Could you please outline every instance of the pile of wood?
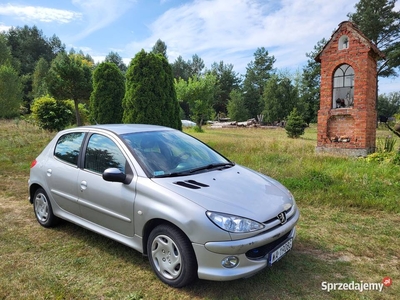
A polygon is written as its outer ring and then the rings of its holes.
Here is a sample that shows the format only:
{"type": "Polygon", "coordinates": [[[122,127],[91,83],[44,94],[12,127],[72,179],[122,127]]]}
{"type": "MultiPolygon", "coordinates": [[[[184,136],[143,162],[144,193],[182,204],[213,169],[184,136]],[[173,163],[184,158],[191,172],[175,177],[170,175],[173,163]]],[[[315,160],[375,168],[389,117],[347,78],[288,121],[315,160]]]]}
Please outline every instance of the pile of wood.
{"type": "Polygon", "coordinates": [[[211,124],[211,128],[227,128],[246,127],[258,127],[260,126],[258,122],[254,118],[243,122],[232,121],[230,122],[214,122],[211,124]]]}

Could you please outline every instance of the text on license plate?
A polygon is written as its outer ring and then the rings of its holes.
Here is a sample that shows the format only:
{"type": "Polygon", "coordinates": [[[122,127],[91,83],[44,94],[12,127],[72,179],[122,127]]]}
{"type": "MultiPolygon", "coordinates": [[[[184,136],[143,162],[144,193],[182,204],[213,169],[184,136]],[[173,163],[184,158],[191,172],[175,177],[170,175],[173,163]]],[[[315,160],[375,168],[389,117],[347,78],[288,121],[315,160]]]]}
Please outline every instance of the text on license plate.
{"type": "Polygon", "coordinates": [[[283,244],[279,246],[279,247],[269,254],[268,264],[271,266],[273,263],[277,261],[287,253],[292,247],[292,238],[291,238],[283,244]]]}

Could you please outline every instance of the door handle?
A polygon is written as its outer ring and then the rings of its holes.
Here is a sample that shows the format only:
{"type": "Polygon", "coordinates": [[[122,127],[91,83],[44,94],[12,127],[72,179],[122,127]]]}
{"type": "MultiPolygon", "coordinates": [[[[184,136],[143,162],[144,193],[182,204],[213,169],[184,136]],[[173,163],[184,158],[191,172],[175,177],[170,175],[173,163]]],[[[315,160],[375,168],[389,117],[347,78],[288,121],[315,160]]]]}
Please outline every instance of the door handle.
{"type": "Polygon", "coordinates": [[[81,181],[80,186],[81,192],[82,192],[87,189],[87,182],[85,181],[81,181]]]}

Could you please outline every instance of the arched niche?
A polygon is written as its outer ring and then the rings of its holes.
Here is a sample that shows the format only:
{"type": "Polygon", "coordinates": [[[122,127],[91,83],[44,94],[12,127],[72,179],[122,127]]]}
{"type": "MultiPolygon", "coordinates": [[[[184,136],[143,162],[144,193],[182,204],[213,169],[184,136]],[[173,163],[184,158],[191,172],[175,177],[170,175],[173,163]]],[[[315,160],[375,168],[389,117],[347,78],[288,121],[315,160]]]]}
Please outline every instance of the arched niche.
{"type": "Polygon", "coordinates": [[[346,64],[342,64],[335,70],[333,78],[333,88],[332,107],[333,109],[340,108],[346,108],[353,107],[354,101],[354,69],[350,65],[346,64]]]}

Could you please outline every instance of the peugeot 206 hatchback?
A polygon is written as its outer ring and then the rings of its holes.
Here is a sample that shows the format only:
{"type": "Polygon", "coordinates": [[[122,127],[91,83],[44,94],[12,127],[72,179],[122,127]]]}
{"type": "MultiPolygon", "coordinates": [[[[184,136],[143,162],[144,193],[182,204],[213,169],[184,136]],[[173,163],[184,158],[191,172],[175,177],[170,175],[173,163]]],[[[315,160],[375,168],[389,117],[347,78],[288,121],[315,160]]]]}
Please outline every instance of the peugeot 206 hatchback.
{"type": "Polygon", "coordinates": [[[125,244],[148,256],[151,267],[162,281],[174,287],[182,287],[199,278],[209,280],[232,280],[250,276],[281,259],[292,247],[299,210],[291,193],[281,184],[269,177],[234,163],[205,144],[185,133],[169,128],[152,125],[115,124],[80,127],[59,132],[36,159],[31,164],[29,184],[29,196],[38,222],[45,227],[53,227],[61,218],[125,244]]]}

